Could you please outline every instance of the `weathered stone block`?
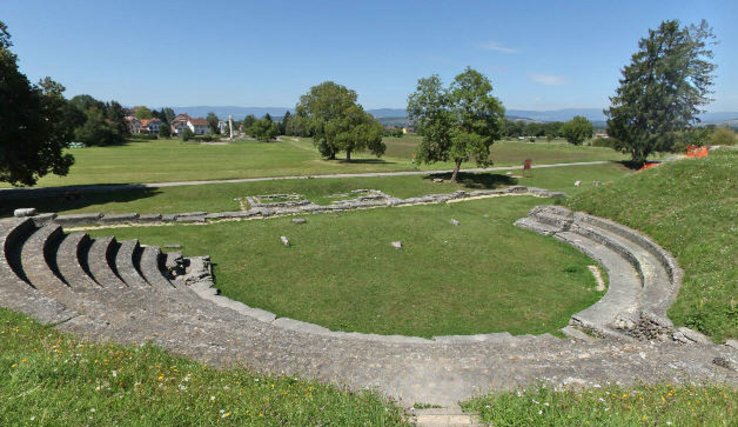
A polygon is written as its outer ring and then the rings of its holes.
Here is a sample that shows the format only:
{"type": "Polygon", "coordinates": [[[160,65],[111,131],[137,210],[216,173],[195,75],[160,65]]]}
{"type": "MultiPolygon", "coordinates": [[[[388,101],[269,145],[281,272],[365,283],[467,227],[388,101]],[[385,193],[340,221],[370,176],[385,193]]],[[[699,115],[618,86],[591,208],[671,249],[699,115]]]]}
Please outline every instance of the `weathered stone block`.
{"type": "Polygon", "coordinates": [[[100,217],[100,222],[105,223],[122,223],[134,221],[139,218],[139,214],[135,213],[128,213],[126,214],[105,214],[101,219],[100,217]]]}
{"type": "Polygon", "coordinates": [[[26,217],[33,216],[37,214],[37,212],[36,208],[20,208],[14,210],[14,217],[26,217]]]}
{"type": "Polygon", "coordinates": [[[83,213],[81,214],[74,214],[60,215],[54,218],[54,222],[58,224],[67,226],[72,225],[82,225],[96,223],[102,218],[102,213],[83,213]]]}

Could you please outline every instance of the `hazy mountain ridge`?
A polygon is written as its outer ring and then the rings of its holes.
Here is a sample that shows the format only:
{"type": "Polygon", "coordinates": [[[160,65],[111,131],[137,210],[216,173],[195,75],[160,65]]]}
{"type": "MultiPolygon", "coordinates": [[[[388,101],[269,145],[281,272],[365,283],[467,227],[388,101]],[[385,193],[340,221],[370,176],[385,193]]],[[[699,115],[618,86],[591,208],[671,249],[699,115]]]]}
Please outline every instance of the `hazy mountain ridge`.
{"type": "MultiPolygon", "coordinates": [[[[577,115],[583,116],[595,123],[603,123],[607,120],[602,109],[592,108],[569,108],[554,110],[528,110],[510,109],[506,110],[506,117],[513,120],[519,120],[540,122],[561,121],[567,121],[577,115]]],[[[188,107],[173,107],[176,113],[186,113],[194,117],[205,117],[209,112],[213,112],[221,118],[225,118],[232,115],[234,119],[240,120],[249,114],[260,117],[267,113],[274,117],[282,117],[287,110],[294,114],[294,108],[284,107],[249,107],[227,106],[192,106],[188,107]]],[[[380,108],[366,110],[382,122],[391,122],[396,125],[406,122],[407,114],[406,109],[396,108],[380,108]]],[[[738,112],[709,112],[700,116],[704,124],[728,124],[735,125],[738,120],[738,112]]]]}

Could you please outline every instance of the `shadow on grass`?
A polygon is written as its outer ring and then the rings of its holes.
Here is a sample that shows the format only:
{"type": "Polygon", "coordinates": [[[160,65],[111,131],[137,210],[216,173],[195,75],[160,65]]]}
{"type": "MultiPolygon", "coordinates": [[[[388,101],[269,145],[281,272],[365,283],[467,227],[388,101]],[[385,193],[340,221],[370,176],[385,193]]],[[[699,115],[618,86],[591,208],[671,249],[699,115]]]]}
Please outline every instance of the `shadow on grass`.
{"type": "Polygon", "coordinates": [[[642,162],[638,162],[631,160],[624,160],[615,162],[620,164],[629,169],[635,171],[639,170],[648,164],[660,164],[663,162],[659,160],[649,160],[644,163],[642,162]]]}
{"type": "Polygon", "coordinates": [[[339,163],[344,164],[355,164],[384,165],[389,165],[397,163],[395,162],[376,158],[374,159],[369,158],[365,159],[350,159],[352,160],[339,159],[335,160],[339,163]]]}
{"type": "Polygon", "coordinates": [[[131,184],[108,184],[102,185],[58,187],[38,188],[24,188],[0,190],[0,216],[11,216],[14,209],[30,207],[36,208],[40,212],[59,212],[84,208],[89,206],[110,203],[124,203],[153,196],[159,193],[158,189],[145,187],[141,185],[131,184]]]}
{"type": "MultiPolygon", "coordinates": [[[[518,180],[507,175],[487,173],[477,173],[459,172],[458,177],[459,183],[467,188],[478,189],[493,189],[505,186],[516,185],[518,180]]],[[[425,176],[424,179],[437,179],[450,180],[451,176],[451,173],[438,173],[425,176]]]]}

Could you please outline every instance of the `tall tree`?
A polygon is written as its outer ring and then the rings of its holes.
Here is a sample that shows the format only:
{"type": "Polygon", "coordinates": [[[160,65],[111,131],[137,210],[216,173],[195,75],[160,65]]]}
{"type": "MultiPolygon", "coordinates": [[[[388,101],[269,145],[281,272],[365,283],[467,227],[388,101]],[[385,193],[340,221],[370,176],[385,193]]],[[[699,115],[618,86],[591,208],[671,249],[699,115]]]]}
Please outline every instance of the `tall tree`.
{"type": "Polygon", "coordinates": [[[111,127],[115,129],[116,133],[124,138],[130,136],[130,132],[125,119],[125,111],[121,104],[114,100],[105,104],[105,116],[111,127]]]}
{"type": "Polygon", "coordinates": [[[31,84],[27,77],[18,70],[17,57],[10,49],[12,45],[6,25],[0,20],[0,181],[8,182],[14,185],[34,185],[40,177],[50,173],[66,175],[74,160],[72,156],[63,152],[68,140],[70,130],[65,117],[68,112],[67,103],[63,96],[64,87],[48,78],[42,80],[38,86],[31,84]]]}
{"type": "Polygon", "coordinates": [[[217,115],[213,112],[209,112],[206,118],[210,132],[212,135],[220,134],[220,130],[218,124],[220,120],[217,115]]]}
{"type": "Polygon", "coordinates": [[[384,154],[387,146],[382,142],[383,132],[384,128],[373,116],[363,110],[362,106],[354,105],[347,109],[341,119],[335,119],[329,122],[325,126],[324,133],[328,139],[332,140],[337,152],[345,152],[345,159],[350,162],[352,153],[364,151],[368,150],[378,157],[384,154]]]}
{"type": "Polygon", "coordinates": [[[161,119],[167,123],[171,124],[174,119],[176,115],[173,109],[168,107],[164,108],[162,108],[161,113],[164,117],[165,118],[161,119]]]}
{"type": "Polygon", "coordinates": [[[417,147],[416,160],[423,163],[431,163],[439,161],[454,161],[452,180],[458,180],[458,173],[463,162],[473,160],[480,166],[490,166],[490,148],[494,141],[501,138],[504,127],[504,108],[499,100],[492,95],[493,88],[488,78],[475,70],[468,67],[462,73],[458,74],[448,88],[444,88],[441,79],[436,75],[419,80],[416,91],[409,96],[408,107],[409,119],[414,125],[417,133],[422,136],[422,141],[417,147]]]}
{"type": "Polygon", "coordinates": [[[560,129],[561,135],[570,143],[574,145],[581,145],[586,140],[592,137],[594,133],[594,128],[592,123],[586,118],[582,116],[575,116],[569,121],[563,124],[560,129]]]}
{"type": "Polygon", "coordinates": [[[326,81],[311,88],[309,92],[301,97],[296,109],[296,117],[306,125],[312,135],[320,153],[325,159],[335,159],[339,151],[346,151],[349,161],[352,152],[368,149],[379,158],[384,152],[384,144],[372,142],[374,137],[364,140],[355,136],[355,128],[365,125],[367,130],[373,129],[372,121],[377,121],[365,112],[362,106],[357,103],[357,95],[355,91],[331,81],[326,81]]]}
{"type": "Polygon", "coordinates": [[[716,66],[711,61],[713,54],[710,47],[715,38],[707,22],[703,20],[700,24],[682,27],[677,19],[662,22],[656,30],[649,30],[649,35],[639,41],[639,50],[631,57],[631,63],[622,70],[622,77],[615,96],[610,98],[611,106],[605,112],[608,117],[607,133],[616,139],[615,148],[630,155],[634,165],[642,165],[653,152],[668,151],[672,148],[681,131],[699,122],[700,107],[710,102],[709,94],[713,83],[713,73],[716,66]]]}
{"type": "Polygon", "coordinates": [[[252,135],[252,128],[255,123],[257,120],[255,116],[251,114],[250,114],[246,116],[242,122],[243,132],[247,134],[252,135]]]}
{"type": "Polygon", "coordinates": [[[280,133],[284,135],[292,135],[290,128],[292,116],[289,110],[287,111],[286,111],[282,119],[280,126],[280,133]]]}

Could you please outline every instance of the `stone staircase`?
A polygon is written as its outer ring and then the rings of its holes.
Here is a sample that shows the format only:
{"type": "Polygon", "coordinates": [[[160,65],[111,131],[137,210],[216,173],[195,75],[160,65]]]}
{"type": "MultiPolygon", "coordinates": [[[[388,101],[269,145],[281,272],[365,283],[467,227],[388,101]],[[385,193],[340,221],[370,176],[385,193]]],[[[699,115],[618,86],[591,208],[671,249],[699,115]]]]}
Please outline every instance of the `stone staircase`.
{"type": "Polygon", "coordinates": [[[644,235],[617,223],[582,213],[575,213],[559,206],[542,206],[532,209],[528,216],[517,221],[515,225],[546,235],[550,235],[577,248],[602,264],[609,274],[609,287],[605,296],[595,304],[572,316],[569,326],[563,332],[573,336],[578,328],[595,336],[626,336],[640,339],[681,340],[707,342],[707,338],[696,332],[685,328],[675,329],[666,312],[676,297],[682,280],[683,273],[672,256],[644,235]]]}
{"type": "MultiPolygon", "coordinates": [[[[66,233],[46,216],[0,219],[0,305],[90,340],[135,344],[151,342],[175,353],[217,366],[245,366],[257,372],[296,376],[339,385],[354,390],[375,389],[407,406],[420,402],[454,408],[457,402],[493,390],[511,389],[544,380],[555,384],[651,381],[663,378],[693,380],[711,379],[738,384],[738,374],[713,364],[713,358],[736,359],[735,350],[710,344],[684,345],[670,341],[641,342],[611,323],[623,313],[636,323],[643,313],[662,315],[672,297],[645,290],[652,282],[670,289],[664,279],[677,283],[681,273],[676,266],[652,272],[645,262],[655,263],[660,257],[649,252],[635,254],[623,268],[614,243],[601,242],[586,235],[587,227],[607,228],[557,211],[545,218],[542,211],[519,225],[552,233],[597,257],[609,271],[611,286],[599,311],[578,313],[573,324],[601,332],[606,339],[593,339],[588,335],[574,339],[559,339],[548,334],[515,336],[503,332],[475,335],[426,338],[340,332],[276,315],[221,296],[214,287],[206,258],[181,259],[135,241],[118,242],[115,238],[93,238],[81,232],[66,233]],[[613,281],[622,275],[622,294],[609,295],[621,287],[613,281]],[[611,311],[607,304],[616,304],[619,308],[611,311]]],[[[622,246],[636,245],[611,229],[607,236],[622,246]]],[[[426,415],[450,416],[463,414],[439,413],[426,415]]]]}

